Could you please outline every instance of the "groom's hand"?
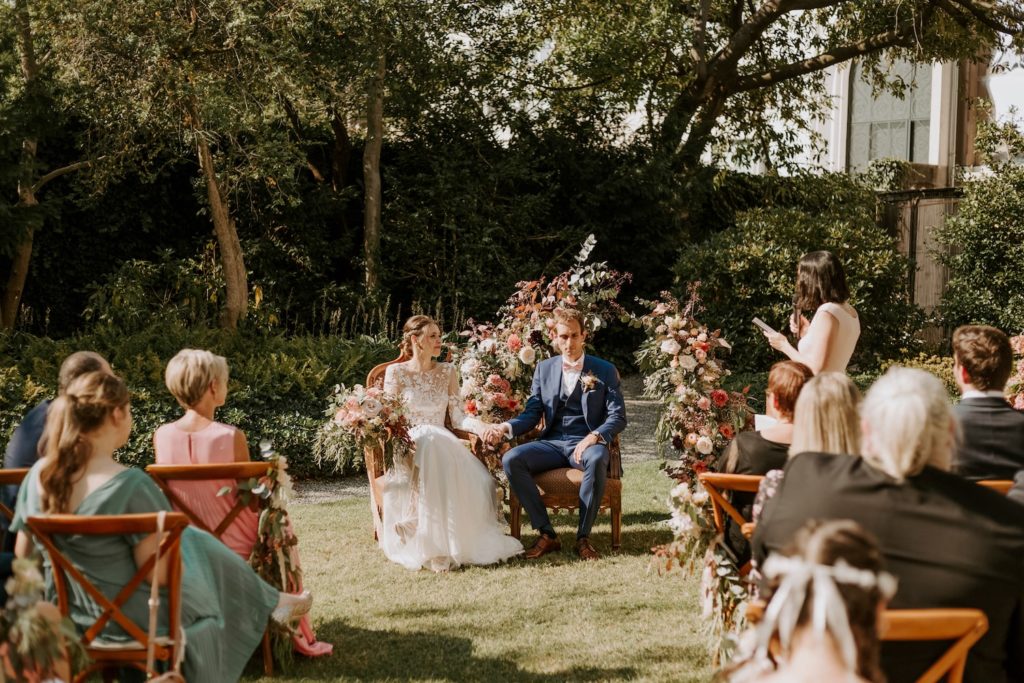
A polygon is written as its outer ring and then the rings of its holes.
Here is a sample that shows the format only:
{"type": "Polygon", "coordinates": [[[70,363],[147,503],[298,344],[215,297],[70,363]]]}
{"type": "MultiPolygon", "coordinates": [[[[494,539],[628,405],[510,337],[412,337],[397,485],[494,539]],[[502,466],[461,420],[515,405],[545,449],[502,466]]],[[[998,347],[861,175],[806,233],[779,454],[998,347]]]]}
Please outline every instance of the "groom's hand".
{"type": "Polygon", "coordinates": [[[492,425],[487,428],[484,435],[485,442],[490,446],[495,446],[501,443],[505,439],[506,435],[504,425],[498,424],[500,425],[492,425]]]}
{"type": "Polygon", "coordinates": [[[579,442],[573,452],[572,456],[575,462],[578,464],[582,462],[583,453],[590,447],[599,443],[600,442],[599,437],[592,433],[591,433],[579,442]]]}

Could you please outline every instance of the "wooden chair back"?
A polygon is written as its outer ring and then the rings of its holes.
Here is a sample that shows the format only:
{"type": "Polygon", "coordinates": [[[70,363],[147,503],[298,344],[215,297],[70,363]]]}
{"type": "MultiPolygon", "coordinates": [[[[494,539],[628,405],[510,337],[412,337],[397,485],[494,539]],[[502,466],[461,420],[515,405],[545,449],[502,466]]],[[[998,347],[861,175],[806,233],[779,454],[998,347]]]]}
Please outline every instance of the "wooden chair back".
{"type": "Polygon", "coordinates": [[[1014,480],[982,480],[975,482],[978,484],[1004,495],[1008,494],[1014,484],[1014,480]]]}
{"type": "MultiPolygon", "coordinates": [[[[29,469],[26,468],[22,469],[0,469],[0,486],[19,486],[29,471],[29,469]]],[[[9,522],[13,521],[14,511],[4,503],[0,501],[0,514],[4,515],[9,522]]]]}
{"type": "Polygon", "coordinates": [[[266,475],[272,466],[264,462],[235,462],[237,463],[181,465],[159,465],[155,464],[147,466],[146,471],[165,494],[174,507],[188,517],[190,523],[210,533],[219,539],[238,516],[247,506],[240,498],[215,528],[210,528],[181,498],[171,486],[171,482],[223,480],[245,481],[266,475]]]}
{"type": "MultiPolygon", "coordinates": [[[[905,642],[946,641],[952,644],[918,679],[916,683],[937,683],[945,678],[949,683],[962,683],[966,662],[970,649],[988,631],[988,621],[984,611],[967,608],[933,608],[920,609],[884,610],[881,620],[881,640],[887,642],[905,642]]],[[[760,623],[766,606],[763,601],[755,601],[748,604],[746,615],[747,621],[753,624],[760,623]]]]}
{"type": "Polygon", "coordinates": [[[725,491],[749,492],[756,493],[764,477],[759,475],[725,474],[721,473],[704,472],[698,475],[698,479],[711,498],[713,509],[714,522],[716,529],[719,533],[724,533],[726,525],[725,514],[741,527],[752,521],[747,519],[735,508],[724,494],[725,491]]]}
{"type": "MultiPolygon", "coordinates": [[[[85,516],[69,514],[32,516],[26,520],[29,531],[44,547],[49,557],[60,610],[64,617],[70,616],[69,581],[76,582],[103,611],[82,635],[82,642],[93,663],[76,677],[76,681],[85,681],[92,672],[109,668],[129,666],[145,671],[149,636],[147,629],[138,625],[125,615],[121,608],[148,578],[155,565],[156,555],[151,555],[113,599],[109,599],[58,547],[55,537],[72,535],[101,536],[157,533],[158,528],[158,513],[85,516]],[[111,621],[117,624],[135,641],[116,648],[104,643],[101,634],[111,621]]],[[[188,524],[188,519],[183,513],[166,513],[163,538],[160,543],[160,556],[167,561],[168,637],[155,639],[156,660],[173,663],[183,643],[179,641],[182,568],[180,550],[180,536],[188,524]]]]}

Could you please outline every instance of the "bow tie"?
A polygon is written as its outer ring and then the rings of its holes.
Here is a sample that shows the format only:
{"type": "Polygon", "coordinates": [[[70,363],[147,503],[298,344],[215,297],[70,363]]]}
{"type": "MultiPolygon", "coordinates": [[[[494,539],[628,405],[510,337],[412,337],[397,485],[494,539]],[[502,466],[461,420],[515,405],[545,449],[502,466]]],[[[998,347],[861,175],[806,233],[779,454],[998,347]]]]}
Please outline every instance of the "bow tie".
{"type": "Polygon", "coordinates": [[[574,363],[567,360],[563,360],[563,372],[580,372],[583,367],[583,359],[581,358],[574,363]]]}

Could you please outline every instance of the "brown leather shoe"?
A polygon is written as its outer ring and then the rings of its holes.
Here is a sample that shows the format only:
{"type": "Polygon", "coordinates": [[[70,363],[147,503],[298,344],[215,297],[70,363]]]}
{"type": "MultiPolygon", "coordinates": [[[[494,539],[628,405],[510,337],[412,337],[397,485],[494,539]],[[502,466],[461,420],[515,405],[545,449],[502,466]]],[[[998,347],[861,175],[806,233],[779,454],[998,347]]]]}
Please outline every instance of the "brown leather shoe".
{"type": "Polygon", "coordinates": [[[584,560],[597,560],[601,558],[599,554],[590,542],[589,538],[585,537],[577,540],[576,545],[576,550],[579,557],[584,560]]]}
{"type": "Polygon", "coordinates": [[[543,534],[541,534],[535,543],[525,552],[524,557],[527,559],[536,559],[546,554],[559,551],[561,550],[561,543],[557,537],[551,538],[543,534]]]}

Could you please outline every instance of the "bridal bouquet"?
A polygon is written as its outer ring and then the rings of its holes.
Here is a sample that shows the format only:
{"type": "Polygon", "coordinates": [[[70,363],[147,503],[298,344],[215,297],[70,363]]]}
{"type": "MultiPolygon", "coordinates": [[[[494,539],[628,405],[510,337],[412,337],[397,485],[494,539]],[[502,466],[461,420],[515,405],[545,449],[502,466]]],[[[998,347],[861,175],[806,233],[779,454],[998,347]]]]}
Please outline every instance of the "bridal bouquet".
{"type": "Polygon", "coordinates": [[[402,399],[384,393],[381,389],[374,387],[367,388],[357,384],[350,389],[338,384],[331,396],[326,414],[330,418],[320,429],[314,442],[314,457],[319,466],[329,461],[336,470],[344,469],[345,464],[362,462],[365,447],[381,447],[388,467],[398,458],[402,458],[409,454],[413,445],[409,432],[410,426],[402,399]]]}
{"type": "Polygon", "coordinates": [[[730,374],[719,355],[732,349],[727,341],[693,318],[699,299],[694,285],[688,302],[683,306],[667,292],[662,293],[662,301],[640,301],[652,310],[632,323],[643,328],[647,336],[635,355],[644,374],[645,396],[659,400],[663,404],[656,435],[660,448],[668,444],[680,455],[680,461],[669,468],[671,476],[686,482],[694,482],[698,473],[709,470],[737,432],[746,428],[754,413],[747,403],[746,392],[729,392],[720,387],[721,380],[730,374]]]}
{"type": "Polygon", "coordinates": [[[1024,335],[1019,335],[1011,338],[1010,341],[1013,352],[1018,357],[1015,368],[1015,372],[1011,377],[1007,386],[1008,396],[1008,400],[1015,409],[1024,411],[1024,335]]]}

